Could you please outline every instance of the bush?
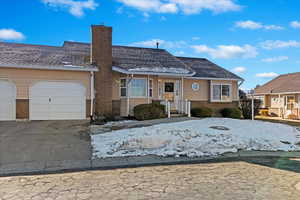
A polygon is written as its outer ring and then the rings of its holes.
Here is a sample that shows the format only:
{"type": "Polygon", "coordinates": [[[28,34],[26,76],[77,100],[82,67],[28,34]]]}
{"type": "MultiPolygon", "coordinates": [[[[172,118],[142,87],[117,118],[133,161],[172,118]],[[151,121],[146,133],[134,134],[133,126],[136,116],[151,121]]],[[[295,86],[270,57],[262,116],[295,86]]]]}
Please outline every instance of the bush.
{"type": "Polygon", "coordinates": [[[166,117],[165,112],[165,106],[158,103],[153,103],[151,104],[141,104],[134,107],[134,117],[138,120],[148,120],[162,118],[166,117]]]}
{"type": "Polygon", "coordinates": [[[195,108],[191,109],[191,115],[194,117],[198,117],[202,118],[207,117],[212,117],[213,113],[213,110],[209,108],[205,107],[200,107],[202,108],[195,108]]]}
{"type": "Polygon", "coordinates": [[[228,118],[240,119],[242,114],[240,110],[241,109],[235,108],[225,108],[220,111],[220,112],[223,117],[228,118]]]}
{"type": "MultiPolygon", "coordinates": [[[[243,116],[246,119],[251,119],[252,117],[252,100],[250,99],[244,99],[246,100],[241,100],[240,103],[241,108],[243,116]]],[[[261,100],[257,99],[254,99],[254,114],[255,116],[259,114],[259,112],[261,104],[261,100]]]]}

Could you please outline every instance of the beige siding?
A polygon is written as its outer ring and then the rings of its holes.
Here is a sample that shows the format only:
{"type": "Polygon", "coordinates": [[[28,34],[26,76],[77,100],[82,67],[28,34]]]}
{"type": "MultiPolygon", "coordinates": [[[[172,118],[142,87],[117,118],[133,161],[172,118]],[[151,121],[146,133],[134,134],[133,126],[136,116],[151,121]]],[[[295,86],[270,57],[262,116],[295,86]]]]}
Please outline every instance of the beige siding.
{"type": "Polygon", "coordinates": [[[113,73],[113,78],[112,97],[113,100],[119,100],[120,98],[120,74],[116,72],[113,73]]]}
{"type": "Polygon", "coordinates": [[[0,68],[0,78],[7,79],[15,83],[17,90],[17,99],[29,99],[29,88],[36,83],[40,81],[68,81],[77,82],[83,84],[87,90],[87,99],[90,99],[90,73],[88,72],[63,71],[42,70],[26,69],[16,69],[0,68]]]}
{"type": "Polygon", "coordinates": [[[283,97],[279,98],[279,95],[271,95],[270,98],[270,102],[271,108],[279,108],[283,107],[284,104],[283,97]]]}
{"type": "Polygon", "coordinates": [[[193,101],[208,101],[209,97],[209,81],[207,80],[198,80],[184,79],[184,99],[187,99],[193,101]],[[201,88],[197,91],[194,91],[192,88],[192,84],[194,83],[198,83],[200,87],[201,88]]]}
{"type": "MultiPolygon", "coordinates": [[[[184,93],[184,98],[193,101],[210,101],[210,82],[211,81],[207,80],[184,79],[183,89],[184,93]],[[200,85],[200,91],[192,91],[192,84],[196,82],[200,85]]],[[[149,76],[149,78],[153,80],[153,97],[148,99],[147,97],[130,99],[130,114],[133,114],[133,108],[137,105],[141,104],[150,103],[154,100],[159,100],[158,89],[159,91],[159,82],[162,86],[165,83],[163,82],[181,80],[181,78],[157,77],[159,76],[149,76]]],[[[127,101],[128,101],[126,97],[122,98],[120,96],[120,78],[126,78],[127,76],[123,74],[117,73],[113,73],[113,100],[121,100],[120,107],[121,116],[127,116],[127,101]]],[[[213,81],[213,83],[222,83],[231,84],[232,101],[238,101],[238,81],[213,81]]],[[[147,76],[139,75],[134,75],[135,78],[147,78],[147,76]]]]}

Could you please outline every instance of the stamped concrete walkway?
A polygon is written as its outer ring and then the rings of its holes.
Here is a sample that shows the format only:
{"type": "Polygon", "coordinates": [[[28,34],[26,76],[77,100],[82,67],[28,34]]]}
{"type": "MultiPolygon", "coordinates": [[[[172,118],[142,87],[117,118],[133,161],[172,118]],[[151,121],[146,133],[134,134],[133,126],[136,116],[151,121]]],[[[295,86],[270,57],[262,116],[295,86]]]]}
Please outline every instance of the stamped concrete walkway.
{"type": "Polygon", "coordinates": [[[226,163],[218,163],[187,165],[162,166],[124,169],[111,170],[47,175],[29,176],[9,177],[0,178],[0,200],[103,200],[146,200],[150,199],[163,200],[193,200],[197,199],[206,200],[289,200],[298,200],[300,196],[300,174],[296,172],[285,170],[281,170],[270,167],[244,162],[228,162],[226,163]]]}

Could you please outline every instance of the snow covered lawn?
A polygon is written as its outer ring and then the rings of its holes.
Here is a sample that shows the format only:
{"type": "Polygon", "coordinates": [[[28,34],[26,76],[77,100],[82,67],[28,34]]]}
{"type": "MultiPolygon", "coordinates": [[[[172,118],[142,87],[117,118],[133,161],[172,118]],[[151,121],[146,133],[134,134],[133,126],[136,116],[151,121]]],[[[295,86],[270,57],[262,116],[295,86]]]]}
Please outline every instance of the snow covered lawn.
{"type": "Polygon", "coordinates": [[[187,156],[191,157],[212,156],[216,156],[228,152],[236,152],[239,150],[256,150],[279,151],[300,151],[300,129],[290,126],[282,124],[258,121],[241,120],[218,118],[208,118],[206,119],[189,121],[165,124],[161,124],[148,127],[120,130],[98,135],[92,135],[92,143],[94,150],[93,154],[94,158],[133,156],[149,155],[170,156],[187,156]]]}

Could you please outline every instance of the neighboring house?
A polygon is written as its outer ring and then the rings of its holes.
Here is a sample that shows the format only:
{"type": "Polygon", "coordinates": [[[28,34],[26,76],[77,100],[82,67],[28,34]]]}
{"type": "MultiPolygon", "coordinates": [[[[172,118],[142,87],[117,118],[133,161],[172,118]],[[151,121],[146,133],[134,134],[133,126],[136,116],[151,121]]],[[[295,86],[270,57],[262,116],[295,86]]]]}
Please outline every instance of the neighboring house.
{"type": "Polygon", "coordinates": [[[0,120],[28,119],[33,120],[84,119],[92,114],[103,115],[127,116],[133,114],[133,108],[139,104],[169,101],[173,111],[183,112],[186,107],[186,102],[190,100],[192,107],[206,106],[217,110],[226,107],[237,107],[239,102],[238,91],[239,85],[243,82],[242,78],[220,67],[206,59],[177,57],[162,49],[143,48],[112,45],[112,27],[98,26],[92,26],[92,44],[73,42],[65,42],[62,47],[8,43],[0,43],[0,120]]]}
{"type": "Polygon", "coordinates": [[[300,73],[292,73],[288,74],[281,75],[265,84],[255,89],[255,96],[262,98],[264,107],[268,109],[270,115],[285,118],[300,118],[300,87],[299,89],[300,83],[300,73]]]}

